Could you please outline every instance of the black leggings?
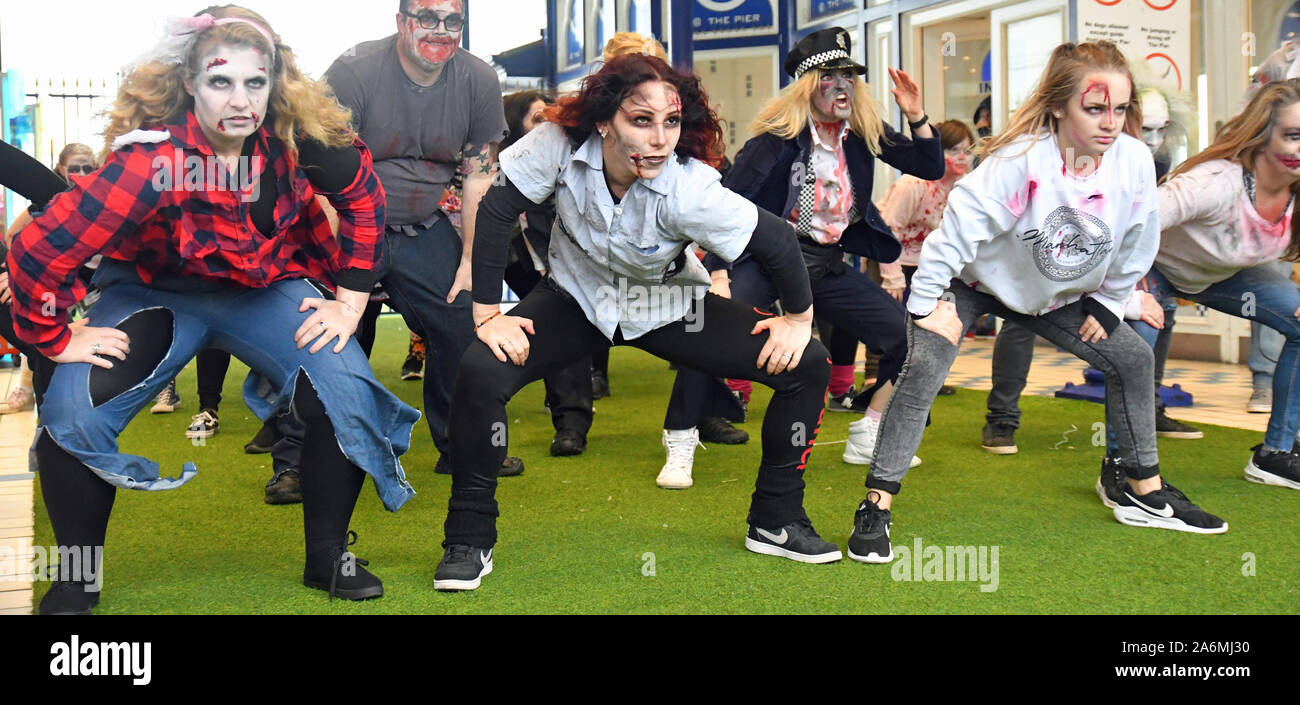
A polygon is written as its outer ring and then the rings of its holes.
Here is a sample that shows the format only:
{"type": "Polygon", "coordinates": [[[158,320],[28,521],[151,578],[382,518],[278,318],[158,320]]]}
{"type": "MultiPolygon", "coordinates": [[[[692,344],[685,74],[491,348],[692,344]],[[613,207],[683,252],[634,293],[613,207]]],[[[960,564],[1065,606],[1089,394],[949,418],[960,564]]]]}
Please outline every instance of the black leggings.
{"type": "MultiPolygon", "coordinates": [[[[296,385],[294,408],[307,427],[301,475],[304,513],[304,531],[308,564],[333,561],[335,554],[346,540],[347,529],[364,477],[364,472],[346,459],[334,437],[334,431],[314,388],[304,374],[296,385]]],[[[35,450],[43,498],[59,546],[103,547],[116,490],[55,443],[47,433],[40,431],[35,450]]],[[[112,369],[125,381],[143,379],[157,362],[133,347],[132,355],[112,369]],[[134,360],[141,360],[135,365],[127,365],[134,360]]]]}
{"type": "Polygon", "coordinates": [[[231,357],[230,353],[216,348],[209,348],[199,353],[196,358],[196,375],[200,410],[219,410],[225,379],[230,365],[231,357]]]}
{"type": "MultiPolygon", "coordinates": [[[[613,344],[630,345],[667,360],[712,376],[750,379],[776,390],[763,421],[762,456],[749,516],[750,524],[774,529],[803,518],[803,471],[819,429],[830,368],[825,348],[816,340],[810,342],[797,369],[773,376],[755,366],[768,335],[750,335],[755,324],[767,317],[747,305],[708,294],[698,304],[694,322],[703,322],[703,329],[691,331],[681,319],[627,342],[617,333],[613,344]]],[[[463,356],[452,399],[449,423],[453,468],[453,481],[443,545],[462,544],[485,547],[495,546],[498,509],[495,494],[498,472],[508,449],[506,403],[521,387],[575,361],[608,343],[574,300],[549,281],[534,288],[510,314],[532,319],[537,334],[529,336],[530,350],[524,366],[499,361],[483,342],[475,340],[463,356]]]]}

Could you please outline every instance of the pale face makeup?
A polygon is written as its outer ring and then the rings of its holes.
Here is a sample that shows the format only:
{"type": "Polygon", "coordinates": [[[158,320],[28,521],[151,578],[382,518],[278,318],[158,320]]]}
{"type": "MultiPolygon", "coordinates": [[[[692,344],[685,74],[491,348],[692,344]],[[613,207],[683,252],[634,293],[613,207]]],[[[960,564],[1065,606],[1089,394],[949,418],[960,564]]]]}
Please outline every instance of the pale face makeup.
{"type": "Polygon", "coordinates": [[[1261,179],[1270,171],[1277,170],[1284,179],[1291,183],[1300,180],[1300,103],[1295,103],[1277,110],[1270,138],[1264,150],[1273,169],[1265,169],[1261,164],[1257,171],[1261,179]]]}
{"type": "Polygon", "coordinates": [[[637,179],[652,180],[660,174],[672,157],[681,135],[682,109],[681,99],[675,88],[666,82],[655,80],[639,84],[622,103],[611,122],[597,124],[597,129],[606,135],[601,143],[606,178],[614,185],[624,188],[631,186],[637,179]]]}
{"type": "MultiPolygon", "coordinates": [[[[424,29],[415,18],[398,13],[397,18],[399,48],[406,59],[425,72],[437,72],[455,53],[460,44],[464,27],[454,32],[449,32],[443,22],[439,22],[436,29],[424,29]]],[[[463,3],[459,0],[409,0],[407,11],[414,16],[424,12],[433,12],[440,20],[452,15],[464,16],[463,3]]]]}
{"type": "Polygon", "coordinates": [[[1143,140],[1153,154],[1159,151],[1165,138],[1165,132],[1170,124],[1170,115],[1167,101],[1159,92],[1150,91],[1140,95],[1143,120],[1142,125],[1142,134],[1143,140]]]}
{"type": "Polygon", "coordinates": [[[546,106],[545,102],[539,99],[534,101],[528,109],[522,122],[522,126],[525,134],[544,122],[543,112],[546,106]]]}
{"type": "Polygon", "coordinates": [[[62,173],[65,179],[71,182],[85,176],[84,168],[89,166],[92,172],[97,166],[95,160],[89,156],[82,154],[77,154],[70,157],[62,166],[62,173]]]}
{"type": "Polygon", "coordinates": [[[945,178],[954,180],[963,176],[969,172],[974,160],[974,156],[972,152],[972,142],[968,139],[964,139],[952,148],[944,149],[945,163],[946,167],[945,178]]]}
{"type": "Polygon", "coordinates": [[[1066,165],[1073,169],[1090,172],[1098,163],[1100,158],[1114,143],[1124,128],[1131,95],[1130,81],[1123,74],[1112,72],[1096,72],[1087,74],[1076,88],[1073,98],[1058,110],[1062,113],[1058,121],[1057,137],[1066,165]]]}
{"type": "Polygon", "coordinates": [[[194,99],[194,112],[202,130],[216,153],[220,155],[238,154],[245,139],[256,132],[265,120],[271,91],[271,82],[268,72],[268,61],[264,54],[253,48],[216,45],[201,58],[197,75],[185,87],[194,99]]]}
{"type": "Polygon", "coordinates": [[[848,69],[826,69],[819,72],[818,85],[812,97],[812,113],[814,118],[822,122],[835,122],[851,118],[853,99],[854,101],[856,70],[848,69]]]}

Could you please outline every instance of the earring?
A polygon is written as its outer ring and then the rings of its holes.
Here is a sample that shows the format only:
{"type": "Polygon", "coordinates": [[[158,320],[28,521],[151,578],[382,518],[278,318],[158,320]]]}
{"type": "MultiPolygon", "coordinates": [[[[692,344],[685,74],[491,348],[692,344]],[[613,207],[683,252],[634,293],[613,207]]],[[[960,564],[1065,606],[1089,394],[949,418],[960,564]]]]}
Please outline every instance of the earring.
{"type": "Polygon", "coordinates": [[[607,138],[607,131],[603,129],[599,129],[598,132],[602,138],[603,139],[607,138]]]}

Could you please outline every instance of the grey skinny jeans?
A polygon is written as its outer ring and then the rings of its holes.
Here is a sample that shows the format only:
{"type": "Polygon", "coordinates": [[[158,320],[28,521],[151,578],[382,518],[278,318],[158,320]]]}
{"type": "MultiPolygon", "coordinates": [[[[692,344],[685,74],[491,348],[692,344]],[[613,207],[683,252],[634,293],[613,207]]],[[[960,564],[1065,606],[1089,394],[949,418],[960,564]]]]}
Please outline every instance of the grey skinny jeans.
{"type": "MultiPolygon", "coordinates": [[[[1080,301],[1037,317],[1012,312],[993,296],[976,291],[955,278],[944,297],[955,304],[964,334],[983,315],[989,312],[1020,324],[1102,371],[1107,381],[1106,418],[1117,439],[1120,457],[1131,477],[1142,480],[1159,474],[1155,427],[1153,357],[1151,349],[1129,326],[1121,325],[1105,340],[1085,344],[1077,334],[1086,317],[1080,301]]],[[[907,326],[908,354],[892,396],[884,412],[866,487],[897,494],[912,458],[920,446],[927,414],[959,350],[942,336],[920,328],[910,319],[907,326]]]]}

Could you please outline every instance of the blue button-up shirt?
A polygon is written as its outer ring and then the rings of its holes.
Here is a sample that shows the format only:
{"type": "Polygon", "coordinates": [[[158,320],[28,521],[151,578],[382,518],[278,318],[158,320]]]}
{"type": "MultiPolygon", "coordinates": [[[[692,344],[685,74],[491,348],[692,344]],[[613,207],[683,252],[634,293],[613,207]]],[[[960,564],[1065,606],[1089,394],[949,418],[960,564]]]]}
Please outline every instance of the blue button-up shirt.
{"type": "Polygon", "coordinates": [[[549,250],[552,279],[575,299],[589,319],[610,341],[619,329],[628,341],[670,323],[686,318],[694,301],[706,293],[710,279],[695,253],[694,243],[730,262],[743,252],[758,222],[755,205],[721,185],[718,171],[695,159],[672,158],[653,180],[638,180],[616,204],[605,181],[600,137],[594,133],[576,151],[560,126],[544,123],[501,154],[501,169],[520,192],[538,205],[555,193],[557,213],[549,250]]]}

